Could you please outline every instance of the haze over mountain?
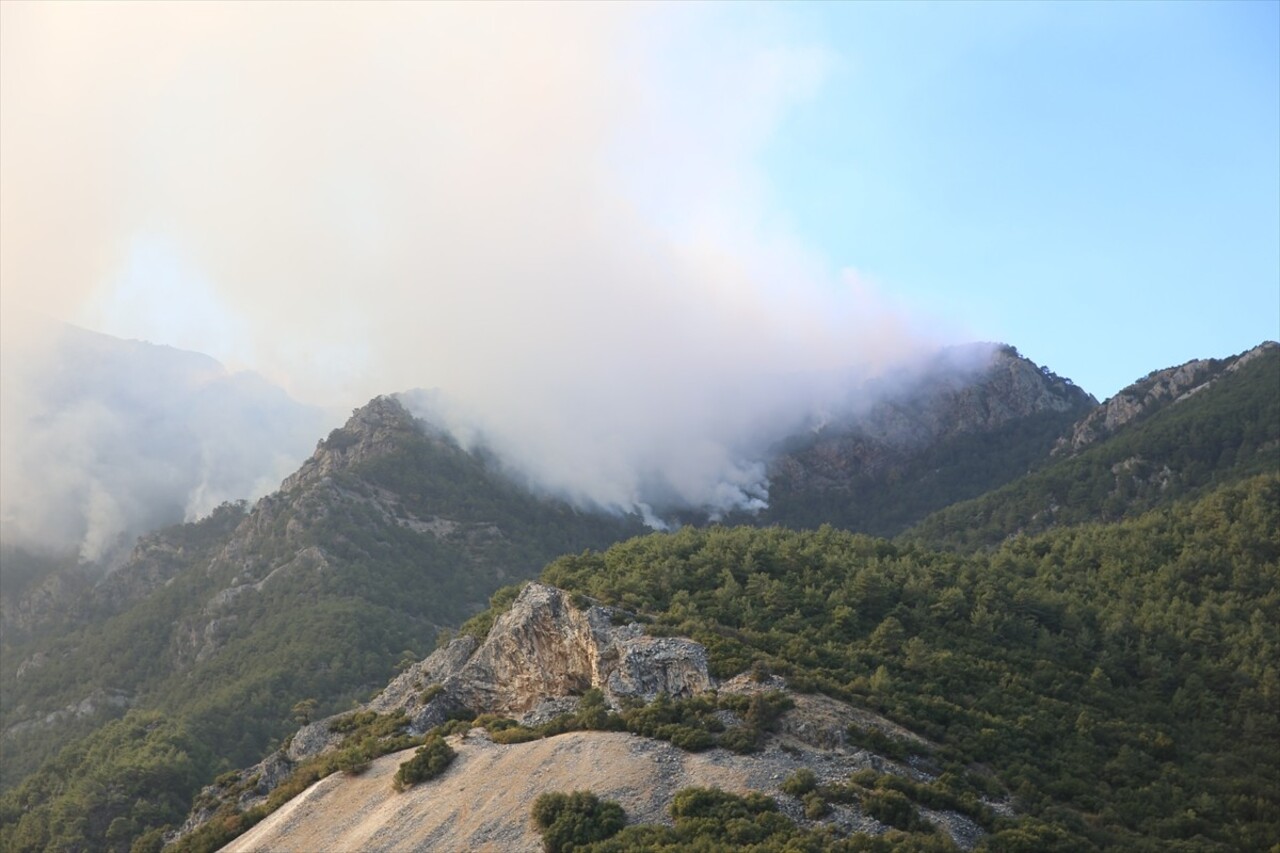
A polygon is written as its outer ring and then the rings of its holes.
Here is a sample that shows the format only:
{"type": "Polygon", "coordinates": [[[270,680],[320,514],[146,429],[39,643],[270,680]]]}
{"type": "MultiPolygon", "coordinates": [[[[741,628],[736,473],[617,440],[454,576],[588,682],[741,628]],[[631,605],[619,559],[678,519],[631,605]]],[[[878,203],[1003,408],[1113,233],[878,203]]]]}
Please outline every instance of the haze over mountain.
{"type": "MultiPolygon", "coordinates": [[[[1254,332],[1273,300],[1270,210],[1258,211],[1261,180],[1235,180],[1210,217],[1162,215],[1187,201],[1165,190],[1189,179],[1185,157],[1172,157],[1138,191],[1098,176],[1153,162],[1135,139],[1193,148],[1200,123],[1166,134],[1155,119],[1203,96],[1156,97],[1176,78],[1109,76],[1125,98],[1042,97],[1063,113],[992,133],[996,147],[922,146],[919,140],[954,137],[903,119],[954,115],[956,103],[994,109],[957,82],[956,59],[1004,45],[1037,72],[1043,53],[1026,48],[1061,36],[1106,67],[1148,68],[1102,40],[1072,6],[982,12],[992,27],[966,26],[895,59],[872,50],[885,30],[930,38],[913,13],[849,6],[830,29],[819,7],[610,6],[491,9],[461,5],[351,6],[45,6],[3,5],[0,291],[1,348],[12,346],[14,307],[23,305],[104,332],[207,353],[232,369],[252,368],[299,400],[349,411],[376,395],[414,388],[441,389],[454,415],[537,482],[597,504],[635,510],[649,488],[664,488],[674,500],[729,509],[759,501],[760,470],[744,447],[829,403],[832,388],[884,374],[945,345],[978,339],[1015,342],[1037,361],[1055,340],[1048,366],[1102,397],[1164,357],[1164,335],[1189,348],[1188,316],[1233,313],[1200,333],[1232,335],[1236,351],[1275,331],[1254,332]],[[1213,256],[1221,300],[1146,299],[1152,283],[1204,282],[1203,239],[1181,239],[1184,222],[1224,221],[1213,256]],[[1082,103],[1137,125],[1105,147],[1090,138],[1082,103]],[[818,209],[798,203],[787,178],[824,186],[818,209]],[[982,240],[966,226],[989,193],[1008,205],[985,214],[982,240]],[[839,150],[849,158],[801,179],[792,173],[839,150]],[[1079,349],[1060,342],[1087,327],[1107,343],[1079,349]],[[1081,270],[1078,246],[1106,244],[1109,254],[1081,270]],[[1071,206],[1058,194],[1029,178],[1059,181],[1082,196],[1071,206]],[[967,156],[984,170],[942,169],[935,160],[967,156]],[[875,178],[883,167],[905,191],[888,194],[875,178]],[[815,115],[844,117],[839,128],[814,127],[815,115]],[[1099,330],[1133,314],[1122,337],[1099,330]],[[1127,211],[1115,229],[1101,223],[1114,207],[1127,211]],[[1140,122],[1126,103],[1155,113],[1140,122]]],[[[1216,81],[1264,78],[1226,32],[1205,25],[1219,51],[1194,50],[1170,70],[1216,81]]],[[[1200,141],[1244,140],[1213,162],[1240,170],[1271,136],[1250,126],[1200,141]]],[[[1237,99],[1213,99],[1231,118],[1271,113],[1266,91],[1225,87],[1237,99]]],[[[1142,33],[1149,13],[1106,11],[1106,27],[1142,33]]],[[[1234,14],[1188,6],[1179,19],[1234,14]]],[[[1056,76],[1045,92],[1074,95],[1056,76]]]]}
{"type": "MultiPolygon", "coordinates": [[[[1018,721],[1031,710],[1060,726],[1060,679],[1043,683],[1036,660],[1052,647],[1073,684],[1087,678],[1093,692],[1078,712],[1103,713],[1129,748],[1168,758],[1161,715],[1176,688],[1183,704],[1204,693],[1194,680],[1150,678],[1128,657],[1136,647],[1122,636],[1134,615],[1093,613],[1090,576],[1075,539],[1108,550],[1131,541],[1102,565],[1129,565],[1152,535],[1180,541],[1182,527],[1202,531],[1200,550],[1170,557],[1147,573],[1108,575],[1110,584],[1142,584],[1142,595],[1192,589],[1220,535],[1231,551],[1212,565],[1241,567],[1196,619],[1233,608],[1218,629],[1237,640],[1249,731],[1270,731],[1265,705],[1274,688],[1254,652],[1272,642],[1274,530],[1260,512],[1280,467],[1280,347],[1269,343],[1239,357],[1152,373],[1121,397],[1146,402],[1073,455],[1054,454],[1053,422],[1063,442],[1083,432],[1110,408],[1006,348],[983,348],[985,367],[945,357],[918,381],[779,444],[770,463],[789,468],[791,509],[807,508],[806,524],[919,524],[897,543],[821,529],[810,541],[815,569],[799,569],[785,529],[731,533],[745,543],[764,536],[740,556],[688,563],[682,542],[723,535],[695,530],[571,559],[547,577],[602,584],[623,558],[644,581],[619,580],[618,602],[644,610],[655,591],[672,598],[663,625],[697,633],[727,678],[763,655],[813,689],[874,704],[894,695],[894,723],[909,719],[969,763],[1003,755],[1005,780],[1019,780],[1018,799],[1062,831],[1093,832],[1053,811],[1058,802],[1094,807],[1026,742],[1018,721]],[[686,618],[691,582],[722,584],[711,599],[741,607],[758,635],[686,618]],[[963,635],[976,662],[1015,639],[1007,677],[1023,680],[1012,694],[986,663],[953,684],[947,643],[963,635]],[[972,677],[990,681],[989,703],[1006,707],[1008,739],[988,739],[970,707],[972,677]],[[1064,611],[1053,580],[1028,569],[1045,547],[1063,555],[1062,578],[1078,586],[1080,600],[1064,611]],[[902,640],[904,620],[936,632],[933,682],[919,684],[920,648],[902,640]],[[950,484],[965,483],[976,469],[995,490],[924,517],[950,484]],[[837,633],[869,648],[857,663],[829,640],[807,653],[791,642],[808,631],[837,633]],[[1108,685],[1136,678],[1145,699],[1121,713],[1108,685]],[[816,592],[811,573],[819,566],[845,597],[816,592]],[[805,681],[815,659],[842,681],[805,681]],[[965,566],[943,595],[928,578],[965,566]],[[961,726],[929,727],[936,706],[961,726]],[[956,538],[974,557],[932,549],[956,538]],[[855,555],[837,567],[827,558],[848,545],[855,555]],[[886,677],[863,683],[877,665],[895,667],[886,677]],[[1239,632],[1257,628],[1260,645],[1244,645],[1239,632]],[[1025,530],[1064,530],[1041,543],[1025,530]],[[621,556],[653,547],[654,559],[621,556]],[[992,747],[1008,741],[1018,758],[992,747]]],[[[442,628],[460,623],[499,585],[531,576],[551,556],[602,546],[642,530],[638,518],[586,512],[530,490],[483,444],[467,451],[440,425],[415,421],[397,399],[380,396],[323,439],[307,462],[254,507],[224,506],[207,519],[145,536],[126,564],[97,584],[59,585],[57,573],[0,596],[0,708],[5,756],[0,828],[19,850],[41,850],[54,843],[54,813],[85,814],[64,847],[124,849],[143,833],[149,850],[182,815],[198,785],[222,770],[251,763],[288,730],[289,709],[301,702],[317,713],[338,712],[429,649],[442,628]]],[[[1207,774],[1226,798],[1227,783],[1194,763],[1218,755],[1214,732],[1237,732],[1214,704],[1199,700],[1177,742],[1197,744],[1177,773],[1207,774]]],[[[1183,826],[1105,815],[1096,838],[1183,837],[1183,826]]],[[[1215,837],[1263,837],[1271,830],[1250,805],[1222,799],[1235,818],[1209,826],[1215,837]]],[[[300,776],[275,795],[286,769],[239,775],[228,791],[279,800],[310,777],[300,776]]],[[[1107,753],[1091,740],[1070,761],[1076,775],[1098,772],[1107,753]]],[[[205,803],[228,808],[198,838],[243,828],[238,805],[205,803]]],[[[305,772],[375,748],[367,732],[305,772]]],[[[1136,797],[1128,778],[1151,780],[1143,764],[1108,776],[1115,789],[1136,797]]],[[[548,675],[516,669],[513,684],[542,684],[548,675]]],[[[1221,686],[1225,675],[1205,658],[1203,678],[1221,686]]],[[[416,702],[426,683],[395,694],[416,702]]],[[[1133,596],[1101,596],[1126,607],[1133,596]]],[[[1169,619],[1191,618],[1171,603],[1169,619]]],[[[489,616],[464,631],[479,636],[489,616]]],[[[504,675],[490,690],[512,689],[504,675]]]]}
{"type": "Polygon", "coordinates": [[[222,502],[257,498],[270,491],[305,458],[331,419],[327,412],[297,402],[259,376],[245,372],[232,373],[208,356],[138,341],[127,341],[58,323],[37,336],[24,328],[22,344],[9,346],[0,368],[5,400],[0,413],[0,535],[5,545],[53,555],[76,554],[81,561],[96,562],[130,548],[134,537],[155,528],[203,517],[222,502]]]}
{"type": "MultiPolygon", "coordinates": [[[[751,797],[704,791],[641,803],[601,773],[588,778],[652,826],[627,826],[596,853],[763,844],[762,850],[1088,850],[1233,852],[1280,846],[1280,347],[1255,344],[1280,335],[1280,4],[1250,2],[1106,4],[10,3],[0,4],[0,849],[34,853],[156,853],[167,842],[207,853],[283,804],[264,831],[350,839],[295,802],[338,794],[334,820],[381,833],[362,805],[420,783],[395,805],[486,783],[464,771],[477,760],[511,777],[503,833],[535,846],[526,800],[545,786],[520,757],[609,764],[623,742],[636,779],[756,779],[751,797]],[[693,774],[668,773],[684,749],[706,749],[693,774]],[[505,742],[566,733],[565,740],[504,754],[505,742]],[[422,743],[414,757],[379,754],[422,743]]],[[[620,828],[574,796],[543,810],[545,841],[620,828]]],[[[461,847],[490,831],[457,821],[461,847]]]]}

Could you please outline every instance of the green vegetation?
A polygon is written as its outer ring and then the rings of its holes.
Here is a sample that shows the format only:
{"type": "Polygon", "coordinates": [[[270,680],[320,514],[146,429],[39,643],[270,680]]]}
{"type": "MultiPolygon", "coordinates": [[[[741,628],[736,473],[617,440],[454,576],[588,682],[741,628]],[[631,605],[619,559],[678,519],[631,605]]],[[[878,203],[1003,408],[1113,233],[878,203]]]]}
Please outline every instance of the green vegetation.
{"type": "Polygon", "coordinates": [[[539,795],[532,808],[531,816],[543,839],[544,849],[549,853],[569,853],[616,834],[625,824],[625,815],[621,805],[612,801],[601,801],[589,791],[575,791],[568,794],[552,792],[539,795]]]}
{"type": "Polygon", "coordinates": [[[924,519],[905,535],[931,545],[965,550],[996,545],[1011,535],[1044,531],[1050,527],[1098,521],[1114,521],[1199,495],[1218,486],[1258,474],[1280,472],[1280,350],[1273,350],[1219,379],[1211,388],[1161,409],[1098,444],[974,500],[954,504],[924,519]]]}
{"type": "Polygon", "coordinates": [[[802,828],[780,813],[776,801],[762,794],[752,793],[742,796],[716,789],[686,788],[676,793],[669,811],[675,826],[637,825],[625,827],[603,840],[574,846],[577,853],[675,853],[688,850],[711,851],[749,850],[755,853],[820,853],[887,853],[901,851],[908,853],[954,853],[957,849],[950,839],[930,827],[922,831],[905,832],[895,830],[878,837],[861,834],[843,836],[832,827],[802,828]]]}
{"type": "Polygon", "coordinates": [[[789,697],[778,691],[758,693],[749,697],[735,694],[706,694],[685,698],[673,698],[661,693],[647,704],[634,703],[616,713],[608,710],[600,690],[592,688],[582,696],[577,714],[559,716],[540,726],[526,727],[509,718],[486,714],[476,718],[472,724],[485,728],[494,742],[502,744],[522,743],[571,731],[591,730],[606,731],[624,731],[669,742],[681,749],[695,752],[719,746],[742,754],[756,751],[765,733],[774,730],[778,717],[793,705],[789,697]],[[727,727],[716,714],[727,710],[741,717],[741,722],[727,727]]]}
{"type": "Polygon", "coordinates": [[[7,851],[42,850],[129,851],[135,837],[185,819],[191,798],[205,779],[210,756],[181,723],[155,713],[132,712],[103,726],[94,737],[71,744],[19,786],[0,797],[0,849],[7,851]]]}
{"type": "Polygon", "coordinates": [[[821,690],[879,711],[942,745],[933,759],[956,778],[969,766],[988,766],[1034,819],[1075,845],[1131,849],[1265,849],[1280,839],[1280,597],[1280,478],[1273,474],[1219,489],[1195,501],[1111,525],[1087,525],[1013,540],[991,553],[963,556],[831,530],[690,529],[632,540],[605,551],[561,558],[544,570],[543,581],[651,616],[653,632],[688,635],[707,645],[716,675],[730,676],[761,660],[801,688],[821,690]]]}
{"type": "Polygon", "coordinates": [[[416,751],[412,758],[402,763],[394,777],[393,784],[395,790],[402,791],[418,783],[432,779],[442,774],[453,761],[456,754],[440,734],[433,734],[416,751]]]}

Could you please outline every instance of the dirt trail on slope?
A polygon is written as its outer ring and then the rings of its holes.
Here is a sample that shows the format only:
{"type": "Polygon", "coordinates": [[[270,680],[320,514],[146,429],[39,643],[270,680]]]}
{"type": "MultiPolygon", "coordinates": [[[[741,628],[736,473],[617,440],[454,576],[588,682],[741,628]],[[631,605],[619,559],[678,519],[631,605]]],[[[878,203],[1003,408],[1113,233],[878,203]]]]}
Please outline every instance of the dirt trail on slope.
{"type": "Polygon", "coordinates": [[[631,823],[669,822],[667,808],[674,792],[689,785],[712,786],[735,792],[778,787],[791,765],[781,753],[776,760],[735,755],[720,749],[692,755],[663,742],[622,733],[576,732],[523,744],[499,746],[477,731],[450,739],[458,756],[443,776],[397,795],[391,781],[400,763],[412,756],[412,750],[381,757],[357,778],[338,773],[321,780],[223,849],[229,853],[268,851],[307,853],[368,853],[375,851],[527,851],[535,853],[543,848],[528,816],[535,798],[543,792],[588,789],[603,798],[620,801],[631,823]]]}

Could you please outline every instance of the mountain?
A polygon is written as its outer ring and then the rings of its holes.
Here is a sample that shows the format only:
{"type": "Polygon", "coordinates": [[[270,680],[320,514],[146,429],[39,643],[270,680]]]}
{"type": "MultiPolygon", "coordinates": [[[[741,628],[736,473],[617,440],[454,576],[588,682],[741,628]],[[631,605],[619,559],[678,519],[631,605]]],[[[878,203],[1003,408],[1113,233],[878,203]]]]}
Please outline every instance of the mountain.
{"type": "Polygon", "coordinates": [[[38,608],[40,600],[53,598],[65,605],[68,593],[98,579],[125,558],[138,534],[206,515],[223,502],[263,495],[307,455],[317,435],[330,425],[327,412],[299,403],[255,373],[229,371],[207,355],[136,341],[128,341],[62,324],[40,338],[43,344],[7,352],[0,373],[3,383],[3,427],[0,431],[0,528],[1,606],[9,610],[38,608]]]}
{"type": "Polygon", "coordinates": [[[1011,536],[1091,521],[1112,521],[1199,494],[1217,485],[1255,474],[1280,470],[1280,344],[1266,342],[1242,354],[1223,360],[1197,361],[1151,374],[1091,411],[1054,446],[1054,455],[1042,468],[971,501],[955,503],[920,521],[907,535],[932,545],[965,549],[991,546],[1011,536]]]}
{"type": "Polygon", "coordinates": [[[1196,501],[1113,524],[1062,529],[966,558],[833,530],[686,528],[555,561],[537,582],[500,598],[475,627],[490,626],[482,642],[470,633],[409,668],[364,707],[303,726],[284,749],[206,789],[175,851],[210,849],[254,826],[232,849],[540,849],[529,822],[544,826],[545,849],[571,849],[554,838],[601,842],[585,850],[765,849],[864,850],[1263,850],[1280,841],[1280,683],[1274,663],[1280,653],[1280,475],[1272,473],[1216,489],[1196,501]],[[579,816],[564,826],[538,817],[546,799],[585,788],[620,807],[610,822],[578,794],[579,816]],[[416,770],[425,755],[435,756],[430,772],[416,770]]]}
{"type": "MultiPolygon", "coordinates": [[[[362,709],[310,723],[294,735],[288,748],[202,792],[198,809],[176,849],[201,849],[227,840],[226,827],[266,817],[274,792],[309,774],[322,761],[344,762],[358,742],[368,751],[324,801],[311,796],[305,818],[292,809],[287,819],[269,818],[230,849],[284,848],[322,850],[400,848],[540,850],[527,815],[538,794],[558,784],[620,797],[632,817],[660,821],[681,788],[697,784],[777,796],[796,771],[817,767],[824,782],[837,783],[854,773],[936,784],[939,774],[923,757],[937,747],[879,716],[822,696],[793,693],[778,677],[716,679],[709,673],[707,648],[686,638],[649,636],[633,614],[530,582],[504,612],[491,614],[492,626],[483,640],[468,634],[408,669],[362,709]],[[399,738],[419,739],[442,724],[452,731],[453,760],[448,794],[435,783],[428,794],[388,797],[398,765],[412,759],[412,748],[378,759],[373,753],[391,751],[399,738]],[[857,747],[849,729],[880,731],[890,743],[911,745],[914,762],[900,761],[857,747]],[[528,774],[531,763],[543,772],[528,774]]],[[[955,802],[928,810],[930,824],[968,847],[986,831],[955,802]]],[[[868,830],[883,832],[891,827],[844,805],[835,808],[868,830]]],[[[990,807],[974,800],[967,810],[988,823],[990,807]]]]}
{"type": "Polygon", "coordinates": [[[484,606],[498,585],[532,575],[556,554],[603,546],[644,530],[636,519],[584,514],[561,502],[535,496],[494,471],[480,455],[463,451],[452,439],[417,422],[392,398],[377,398],[319,444],[311,458],[274,493],[251,507],[228,504],[207,518],[142,538],[126,564],[87,590],[61,615],[56,633],[6,631],[0,649],[0,715],[4,729],[4,785],[13,785],[62,744],[131,708],[153,709],[177,717],[226,765],[254,759],[287,729],[293,703],[315,697],[324,709],[344,706],[385,679],[399,659],[428,651],[439,633],[484,606]]]}
{"type": "MultiPolygon", "coordinates": [[[[842,821],[886,807],[929,849],[947,841],[919,831],[928,804],[1013,794],[1021,816],[983,816],[993,849],[1141,848],[1147,838],[1190,839],[1198,831],[1219,847],[1269,836],[1235,799],[1220,767],[1243,766],[1255,786],[1273,783],[1230,743],[1271,733],[1272,719],[1254,711],[1274,698],[1264,656],[1273,646],[1276,546],[1270,480],[1249,480],[1258,473],[1275,475],[1276,349],[1183,373],[1176,370],[1141,393],[1142,412],[1071,449],[1079,424],[1098,417],[1093,399],[1076,387],[1001,347],[945,354],[916,376],[886,377],[878,393],[775,446],[770,487],[777,508],[748,520],[764,529],[682,530],[597,551],[644,531],[638,520],[579,509],[509,479],[501,459],[482,448],[464,449],[446,431],[416,419],[394,397],[375,398],[318,445],[281,489],[252,505],[228,503],[201,520],[141,538],[124,566],[25,607],[9,608],[0,642],[0,724],[4,725],[0,845],[7,849],[153,849],[184,816],[201,785],[224,773],[213,798],[265,772],[236,771],[275,753],[295,721],[353,716],[342,744],[263,796],[277,805],[323,771],[356,768],[441,721],[418,720],[412,730],[395,708],[364,700],[399,668],[422,675],[424,655],[506,584],[535,576],[569,593],[565,611],[584,608],[579,595],[615,608],[623,622],[652,637],[681,637],[703,648],[719,691],[752,670],[784,677],[783,692],[797,705],[813,690],[934,745],[941,764],[932,792],[909,788],[896,773],[853,780],[824,776],[819,797],[842,821]],[[1214,817],[1189,822],[1162,811],[1150,824],[1110,813],[1080,792],[1102,777],[1119,802],[1146,820],[1155,767],[1169,764],[1179,790],[1210,790],[1214,817]],[[894,531],[916,525],[896,543],[830,529],[894,531]],[[1151,710],[1169,707],[1181,687],[1185,727],[1151,710]],[[1143,465],[1159,463],[1178,475],[1162,488],[1143,465]],[[1137,602],[1157,601],[1164,615],[1139,612],[1137,602]],[[1119,752],[1129,764],[1108,768],[1101,757],[1119,752]]],[[[741,702],[675,693],[681,710],[642,730],[660,696],[579,708],[592,678],[564,675],[564,709],[570,716],[630,715],[644,738],[660,729],[685,745],[721,742],[741,702]]],[[[513,646],[492,660],[492,695],[526,684],[556,682],[553,663],[523,658],[513,646]]],[[[519,586],[497,592],[491,609],[461,626],[454,651],[481,640],[517,597],[519,586]]],[[[480,722],[495,742],[547,733],[548,720],[480,722]]],[[[911,751],[866,729],[844,747],[899,761],[911,751]]],[[[381,688],[386,701],[429,704],[427,683],[381,688]]],[[[455,711],[521,716],[530,709],[457,701],[455,711]]],[[[775,820],[753,806],[720,804],[766,824],[775,820]]],[[[761,743],[801,749],[759,725],[761,743]]],[[[582,653],[588,661],[620,653],[618,644],[582,653]]],[[[29,570],[73,577],[51,560],[29,570]]],[[[805,807],[784,797],[781,809],[802,820],[805,807]]],[[[237,807],[254,807],[248,787],[236,791],[237,807]]],[[[1208,815],[1180,795],[1158,797],[1208,815]]],[[[751,746],[741,730],[721,746],[751,746]]],[[[217,819],[229,827],[250,821],[229,813],[217,819]]],[[[560,627],[525,633],[551,640],[560,627]]]]}
{"type": "Polygon", "coordinates": [[[1033,363],[1008,346],[976,345],[945,350],[907,377],[891,375],[880,380],[881,388],[871,388],[872,405],[829,421],[807,435],[794,436],[781,443],[769,465],[769,505],[758,521],[796,527],[815,527],[823,523],[879,535],[895,535],[933,511],[983,493],[1025,473],[1047,454],[1066,429],[1096,404],[1096,400],[1073,383],[1033,363]]]}

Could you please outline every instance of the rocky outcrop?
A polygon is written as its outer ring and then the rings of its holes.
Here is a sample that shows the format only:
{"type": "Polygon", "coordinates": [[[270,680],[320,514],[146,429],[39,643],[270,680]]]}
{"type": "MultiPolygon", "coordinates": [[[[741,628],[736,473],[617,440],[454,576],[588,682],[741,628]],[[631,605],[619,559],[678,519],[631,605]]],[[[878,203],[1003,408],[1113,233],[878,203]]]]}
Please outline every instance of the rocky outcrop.
{"type": "MultiPolygon", "coordinates": [[[[389,396],[379,396],[355,411],[343,427],[333,430],[327,438],[319,442],[314,453],[297,471],[282,482],[281,491],[289,492],[299,487],[317,482],[336,471],[345,470],[364,461],[382,456],[421,438],[424,432],[423,425],[415,420],[399,401],[389,396]]],[[[445,440],[441,435],[429,436],[441,441],[445,440]]]]}
{"type": "MultiPolygon", "coordinates": [[[[43,713],[33,719],[25,719],[8,727],[3,733],[3,739],[13,738],[33,730],[55,727],[74,720],[88,718],[101,714],[115,715],[132,706],[135,697],[123,690],[110,688],[104,689],[98,688],[79,701],[67,705],[61,708],[43,713]]],[[[24,667],[43,665],[43,661],[34,657],[23,663],[24,667]]],[[[19,707],[18,713],[26,709],[19,707]]]]}
{"type": "Polygon", "coordinates": [[[660,693],[675,697],[688,696],[710,689],[714,683],[708,671],[706,650],[698,643],[683,638],[651,637],[622,611],[596,604],[575,604],[564,591],[535,582],[528,584],[508,611],[498,618],[483,644],[470,637],[460,637],[396,678],[368,707],[383,714],[401,707],[412,709],[415,696],[427,686],[438,685],[442,690],[413,717],[416,726],[427,728],[436,715],[434,707],[461,707],[474,711],[521,716],[547,700],[576,695],[597,687],[614,706],[627,697],[650,701],[660,693]]]}
{"type": "Polygon", "coordinates": [[[1239,355],[1226,359],[1199,359],[1152,373],[1125,388],[1095,408],[1076,424],[1069,435],[1061,438],[1053,450],[1054,454],[1075,453],[1112,434],[1121,427],[1152,414],[1162,408],[1188,398],[1206,389],[1221,377],[1237,370],[1255,359],[1280,346],[1277,342],[1267,341],[1239,355]]]}
{"type": "MultiPolygon", "coordinates": [[[[642,627],[621,610],[588,602],[577,603],[562,590],[534,582],[527,584],[508,611],[498,618],[484,641],[462,635],[400,674],[379,695],[358,710],[389,714],[403,709],[410,721],[410,733],[421,734],[463,710],[469,714],[496,713],[534,722],[577,707],[575,698],[591,687],[600,689],[615,708],[628,697],[648,702],[660,694],[682,698],[714,688],[705,648],[689,639],[645,636],[642,627]]],[[[254,786],[238,794],[237,806],[244,809],[262,802],[297,764],[339,746],[344,736],[332,729],[341,714],[304,725],[284,748],[238,776],[256,779],[254,786]]],[[[221,802],[220,785],[202,791],[198,806],[178,834],[187,834],[208,820],[221,802]]]]}
{"type": "MultiPolygon", "coordinates": [[[[529,743],[498,745],[482,727],[449,738],[458,756],[442,778],[390,797],[391,778],[410,751],[383,756],[357,775],[334,774],[316,783],[225,849],[387,850],[418,849],[536,850],[542,847],[528,820],[529,808],[541,792],[585,788],[622,803],[632,822],[665,822],[674,792],[688,785],[710,785],[738,792],[759,791],[776,798],[783,813],[797,822],[818,824],[805,815],[803,802],[782,790],[783,782],[799,768],[810,768],[820,782],[841,782],[857,769],[889,773],[920,781],[936,780],[938,768],[927,760],[894,761],[850,742],[850,728],[872,729],[930,752],[936,745],[878,715],[825,696],[792,694],[793,703],[761,750],[748,756],[721,749],[689,754],[666,742],[615,732],[577,731],[529,743]]],[[[742,695],[788,689],[782,677],[744,674],[717,684],[708,672],[706,649],[690,639],[647,636],[632,615],[536,582],[528,584],[483,640],[463,635],[409,668],[360,710],[388,714],[404,710],[412,733],[421,733],[465,708],[465,716],[488,713],[512,716],[532,725],[577,709],[578,695],[596,687],[615,708],[631,699],[652,700],[658,695],[687,696],[709,690],[742,695]]],[[[332,717],[302,727],[284,748],[224,785],[205,788],[181,835],[195,830],[228,802],[243,810],[259,805],[303,761],[338,747],[343,738],[332,717]]],[[[921,808],[920,812],[963,849],[971,849],[985,833],[964,814],[921,808]]],[[[837,804],[821,823],[842,832],[883,833],[890,829],[852,804],[837,804]]],[[[724,710],[726,726],[743,722],[734,712],[724,710]]]]}

